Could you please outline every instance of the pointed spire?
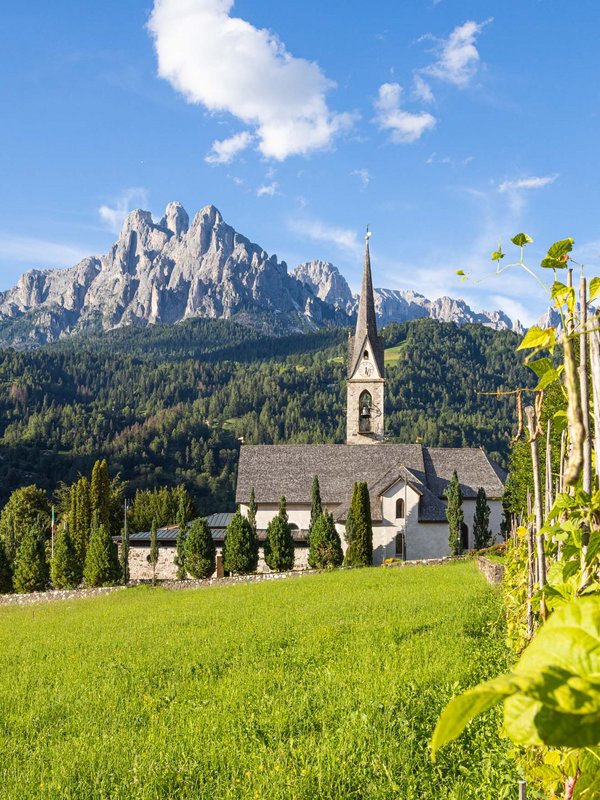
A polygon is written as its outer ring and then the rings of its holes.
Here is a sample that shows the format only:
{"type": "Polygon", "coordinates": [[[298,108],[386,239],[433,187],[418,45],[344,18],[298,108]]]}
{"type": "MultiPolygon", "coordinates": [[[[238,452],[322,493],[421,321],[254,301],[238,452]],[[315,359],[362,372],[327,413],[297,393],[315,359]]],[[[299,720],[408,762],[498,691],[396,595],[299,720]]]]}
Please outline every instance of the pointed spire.
{"type": "Polygon", "coordinates": [[[370,260],[369,241],[371,235],[368,224],[365,239],[366,244],[364,269],[357,321],[355,337],[359,348],[367,335],[375,341],[377,334],[377,330],[372,281],[370,260]]]}

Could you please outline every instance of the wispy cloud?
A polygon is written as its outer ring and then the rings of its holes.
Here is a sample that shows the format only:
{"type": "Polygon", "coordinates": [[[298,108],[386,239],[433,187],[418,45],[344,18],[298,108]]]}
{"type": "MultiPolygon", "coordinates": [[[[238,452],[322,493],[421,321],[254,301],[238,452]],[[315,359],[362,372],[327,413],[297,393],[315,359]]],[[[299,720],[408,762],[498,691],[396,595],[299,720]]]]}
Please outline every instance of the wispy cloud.
{"type": "Polygon", "coordinates": [[[34,264],[44,267],[71,266],[77,263],[90,254],[89,250],[74,245],[31,237],[20,237],[0,232],[0,259],[10,262],[30,264],[34,264]]]}
{"type": "Polygon", "coordinates": [[[132,210],[139,207],[147,209],[148,205],[148,192],[145,188],[139,187],[131,187],[126,189],[113,201],[112,205],[103,204],[99,207],[98,212],[106,227],[114,233],[119,233],[126,215],[132,210]]]}
{"type": "Polygon", "coordinates": [[[278,183],[275,181],[269,184],[264,184],[258,187],[256,193],[258,197],[267,196],[274,196],[277,192],[278,187],[278,183]]]}
{"type": "Polygon", "coordinates": [[[253,140],[253,136],[248,131],[243,131],[226,139],[214,141],[211,150],[205,158],[205,162],[216,164],[229,164],[240,152],[249,147],[253,140]]]}
{"type": "Polygon", "coordinates": [[[512,180],[503,181],[498,187],[498,191],[502,193],[510,191],[535,189],[542,188],[551,184],[559,177],[558,173],[545,176],[533,176],[512,180]]]}
{"type": "Polygon", "coordinates": [[[429,34],[421,37],[421,41],[429,39],[435,41],[436,62],[417,72],[452,84],[460,88],[465,88],[472,80],[480,67],[480,55],[476,45],[477,38],[485,27],[492,22],[492,17],[482,22],[468,21],[456,27],[446,39],[439,39],[429,34]]]}
{"type": "Polygon", "coordinates": [[[349,229],[331,225],[325,222],[318,220],[306,218],[300,219],[295,218],[288,221],[288,228],[293,232],[316,242],[330,244],[344,251],[353,255],[360,251],[360,244],[356,231],[349,229]]]}
{"type": "Polygon", "coordinates": [[[385,83],[380,86],[377,100],[375,102],[376,115],[375,120],[381,130],[387,130],[391,132],[391,140],[397,143],[411,143],[418,140],[426,131],[432,129],[436,123],[436,118],[427,112],[413,113],[402,110],[400,106],[400,100],[402,89],[399,83],[385,83]]]}
{"type": "Polygon", "coordinates": [[[359,168],[361,169],[356,169],[351,172],[351,175],[359,178],[362,184],[363,188],[365,188],[369,185],[370,179],[370,174],[368,169],[364,168],[359,168]]]}
{"type": "Polygon", "coordinates": [[[274,32],[255,27],[245,20],[230,15],[235,0],[155,0],[148,27],[153,37],[158,60],[158,72],[190,103],[198,104],[212,112],[228,112],[251,128],[263,156],[279,160],[298,154],[303,155],[331,146],[336,137],[352,125],[355,117],[349,113],[336,113],[328,106],[327,95],[337,85],[327,78],[317,63],[293,56],[274,32]]]}
{"type": "Polygon", "coordinates": [[[417,73],[414,75],[413,80],[412,93],[415,98],[426,103],[432,103],[435,99],[433,92],[429,84],[417,73]]]}

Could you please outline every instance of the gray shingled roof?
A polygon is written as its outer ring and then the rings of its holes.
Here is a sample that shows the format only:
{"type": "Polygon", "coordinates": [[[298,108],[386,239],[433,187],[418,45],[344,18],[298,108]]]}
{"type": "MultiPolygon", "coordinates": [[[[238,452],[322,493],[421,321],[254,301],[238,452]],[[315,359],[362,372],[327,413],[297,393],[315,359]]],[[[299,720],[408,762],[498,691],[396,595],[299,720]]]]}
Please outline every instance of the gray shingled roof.
{"type": "Polygon", "coordinates": [[[277,503],[284,494],[289,505],[310,503],[312,476],[318,474],[322,500],[327,505],[340,506],[335,511],[337,519],[344,519],[355,481],[366,481],[370,490],[373,520],[381,519],[380,493],[399,479],[406,479],[421,494],[420,521],[445,521],[445,505],[441,498],[454,470],[456,469],[464,498],[475,497],[479,487],[483,486],[489,498],[500,498],[503,493],[504,476],[499,467],[491,462],[483,450],[474,448],[426,448],[419,444],[341,445],[243,445],[240,454],[236,499],[238,503],[247,503],[253,486],[258,503],[277,503]]]}

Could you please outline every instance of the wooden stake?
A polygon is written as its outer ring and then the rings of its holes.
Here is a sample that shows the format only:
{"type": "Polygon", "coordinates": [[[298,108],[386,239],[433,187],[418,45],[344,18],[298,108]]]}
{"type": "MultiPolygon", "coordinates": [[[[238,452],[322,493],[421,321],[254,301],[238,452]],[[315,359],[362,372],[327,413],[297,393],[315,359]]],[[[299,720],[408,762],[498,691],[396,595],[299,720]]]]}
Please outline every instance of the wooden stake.
{"type": "Polygon", "coordinates": [[[590,368],[592,383],[594,434],[595,468],[597,483],[597,488],[600,488],[600,330],[598,330],[600,323],[600,319],[596,316],[593,320],[593,330],[589,331],[590,357],[590,368]]]}
{"type": "Polygon", "coordinates": [[[543,588],[546,584],[545,540],[544,536],[541,532],[543,525],[543,513],[541,489],[539,455],[536,434],[538,427],[535,412],[532,406],[526,406],[525,413],[530,435],[534,490],[534,495],[533,500],[534,504],[535,532],[537,543],[538,583],[539,589],[543,588]]]}
{"type": "Polygon", "coordinates": [[[519,800],[527,800],[527,785],[526,781],[519,781],[519,800]]]}
{"type": "Polygon", "coordinates": [[[546,517],[549,513],[553,504],[553,487],[552,464],[551,435],[551,419],[549,418],[547,422],[546,450],[545,471],[545,505],[546,517]]]}
{"type": "Polygon", "coordinates": [[[588,345],[587,322],[587,291],[586,278],[582,274],[580,281],[580,354],[578,371],[579,375],[581,402],[584,432],[583,447],[583,464],[582,487],[586,493],[591,494],[592,484],[591,444],[590,431],[588,374],[588,345]]]}
{"type": "Polygon", "coordinates": [[[531,519],[532,513],[532,507],[531,494],[528,487],[527,494],[527,538],[528,558],[527,562],[528,566],[527,571],[527,635],[530,640],[533,636],[534,628],[534,618],[532,606],[532,600],[534,591],[534,587],[537,581],[534,539],[534,530],[533,523],[531,519]]]}

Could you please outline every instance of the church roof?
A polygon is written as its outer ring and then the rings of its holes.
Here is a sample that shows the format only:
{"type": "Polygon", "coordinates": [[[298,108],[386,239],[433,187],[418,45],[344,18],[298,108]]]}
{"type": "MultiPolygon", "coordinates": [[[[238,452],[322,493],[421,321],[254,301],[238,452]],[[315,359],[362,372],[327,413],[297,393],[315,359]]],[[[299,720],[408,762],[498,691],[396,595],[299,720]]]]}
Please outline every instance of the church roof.
{"type": "Polygon", "coordinates": [[[368,237],[366,243],[365,260],[361,292],[358,311],[356,328],[354,337],[349,338],[348,376],[352,376],[361,357],[366,343],[370,341],[374,359],[379,369],[379,373],[383,378],[384,372],[384,350],[383,339],[378,335],[377,328],[370,260],[368,237]]]}
{"type": "Polygon", "coordinates": [[[355,481],[366,481],[369,487],[373,520],[381,519],[381,494],[399,480],[406,480],[421,496],[420,521],[445,521],[445,504],[441,498],[455,469],[457,473],[464,499],[475,498],[479,487],[483,486],[489,498],[499,498],[503,495],[505,475],[502,470],[489,459],[483,450],[476,448],[427,448],[420,444],[342,445],[337,444],[315,445],[243,445],[240,454],[236,499],[237,503],[247,503],[253,486],[257,503],[278,503],[281,495],[285,495],[288,504],[310,504],[312,476],[318,475],[323,504],[339,506],[334,515],[339,519],[344,519],[355,481]]]}

